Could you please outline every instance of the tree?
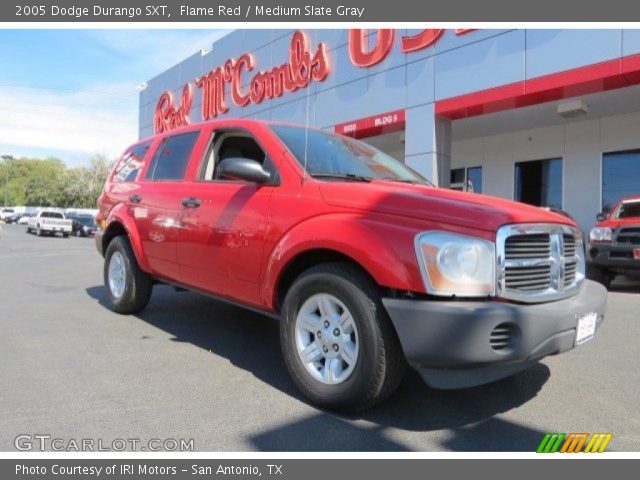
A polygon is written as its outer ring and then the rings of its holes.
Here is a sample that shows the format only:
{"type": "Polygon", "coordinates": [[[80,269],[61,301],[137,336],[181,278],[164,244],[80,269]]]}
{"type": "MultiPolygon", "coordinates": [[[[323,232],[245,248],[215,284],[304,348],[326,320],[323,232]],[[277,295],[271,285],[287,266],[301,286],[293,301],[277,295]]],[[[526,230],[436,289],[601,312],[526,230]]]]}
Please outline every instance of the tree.
{"type": "Polygon", "coordinates": [[[96,207],[97,200],[101,193],[107,179],[114,166],[114,161],[108,160],[106,156],[101,154],[96,154],[89,160],[89,183],[88,181],[90,195],[90,199],[92,203],[92,207],[96,207]]]}
{"type": "Polygon", "coordinates": [[[89,159],[87,166],[68,168],[61,160],[53,158],[44,159],[30,158],[22,158],[3,161],[0,165],[0,185],[3,189],[0,200],[4,205],[4,192],[6,188],[7,205],[18,205],[43,206],[69,208],[95,208],[99,196],[113,164],[103,155],[97,154],[89,159]]]}
{"type": "Polygon", "coordinates": [[[59,194],[62,187],[62,176],[65,169],[65,165],[60,159],[50,158],[45,160],[32,160],[32,171],[26,183],[25,204],[37,206],[57,206],[59,199],[59,194]]]}

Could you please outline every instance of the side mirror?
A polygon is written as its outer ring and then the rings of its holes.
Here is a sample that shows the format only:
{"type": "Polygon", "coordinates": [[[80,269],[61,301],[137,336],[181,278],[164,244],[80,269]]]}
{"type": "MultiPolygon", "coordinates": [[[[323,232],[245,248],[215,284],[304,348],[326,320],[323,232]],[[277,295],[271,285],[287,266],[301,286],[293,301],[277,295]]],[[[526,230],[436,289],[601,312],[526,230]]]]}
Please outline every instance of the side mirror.
{"type": "Polygon", "coordinates": [[[596,220],[599,222],[606,220],[607,216],[607,214],[601,212],[596,215],[596,220]]]}
{"type": "Polygon", "coordinates": [[[222,161],[219,166],[219,177],[231,180],[243,180],[259,184],[263,184],[267,182],[271,179],[271,174],[265,170],[259,162],[251,159],[236,157],[231,157],[222,161]]]}

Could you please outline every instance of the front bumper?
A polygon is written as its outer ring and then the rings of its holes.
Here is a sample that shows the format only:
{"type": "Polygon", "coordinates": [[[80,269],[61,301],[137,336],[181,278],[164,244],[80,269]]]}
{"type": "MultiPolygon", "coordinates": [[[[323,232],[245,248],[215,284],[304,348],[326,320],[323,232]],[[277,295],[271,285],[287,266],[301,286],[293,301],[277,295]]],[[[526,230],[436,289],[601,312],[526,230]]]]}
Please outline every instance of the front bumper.
{"type": "Polygon", "coordinates": [[[574,348],[578,316],[593,312],[597,313],[596,331],[600,326],[604,318],[607,295],[606,289],[598,283],[586,280],[578,295],[561,300],[539,304],[520,304],[492,301],[437,301],[384,298],[383,302],[397,331],[406,358],[411,366],[417,369],[426,383],[437,388],[462,388],[488,383],[513,374],[530,366],[545,356],[557,354],[574,348]],[[498,351],[491,346],[492,333],[496,327],[506,325],[510,333],[508,346],[498,351]]]}
{"type": "Polygon", "coordinates": [[[588,261],[593,265],[619,271],[640,270],[640,260],[634,259],[633,252],[634,248],[640,248],[640,245],[625,245],[602,243],[589,244],[588,253],[588,261]]]}

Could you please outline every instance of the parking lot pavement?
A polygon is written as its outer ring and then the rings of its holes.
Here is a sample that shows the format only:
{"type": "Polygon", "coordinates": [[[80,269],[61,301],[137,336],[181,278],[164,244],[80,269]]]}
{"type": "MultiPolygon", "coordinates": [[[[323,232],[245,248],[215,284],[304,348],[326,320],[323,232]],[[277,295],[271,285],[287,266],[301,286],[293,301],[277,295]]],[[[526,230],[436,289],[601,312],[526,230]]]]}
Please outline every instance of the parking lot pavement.
{"type": "Polygon", "coordinates": [[[416,374],[410,371],[397,393],[385,404],[351,417],[326,413],[306,403],[289,379],[279,352],[277,321],[188,292],[179,293],[168,287],[156,287],[149,307],[139,316],[121,316],[108,311],[103,302],[102,263],[91,239],[37,237],[25,234],[23,226],[5,225],[0,232],[0,385],[0,451],[14,451],[14,438],[21,434],[45,434],[64,439],[93,439],[109,446],[114,439],[193,439],[196,451],[276,450],[293,451],[420,451],[449,450],[460,451],[534,451],[546,432],[613,432],[608,451],[640,451],[640,286],[620,283],[610,295],[606,321],[595,340],[568,353],[548,359],[513,378],[482,387],[456,391],[436,391],[425,387],[416,374]]]}

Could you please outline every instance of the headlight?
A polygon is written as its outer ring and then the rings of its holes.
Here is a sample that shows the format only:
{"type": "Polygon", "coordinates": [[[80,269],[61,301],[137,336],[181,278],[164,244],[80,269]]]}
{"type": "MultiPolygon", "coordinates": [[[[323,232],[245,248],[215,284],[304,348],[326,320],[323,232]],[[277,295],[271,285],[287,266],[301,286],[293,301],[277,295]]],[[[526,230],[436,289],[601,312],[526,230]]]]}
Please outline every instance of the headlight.
{"type": "Polygon", "coordinates": [[[590,241],[599,242],[612,242],[612,232],[611,228],[605,227],[596,227],[591,230],[589,237],[590,241]]]}
{"type": "Polygon", "coordinates": [[[425,232],[416,237],[416,251],[427,292],[434,295],[472,297],[485,296],[495,294],[495,247],[492,242],[456,234],[440,232],[425,232]]]}

